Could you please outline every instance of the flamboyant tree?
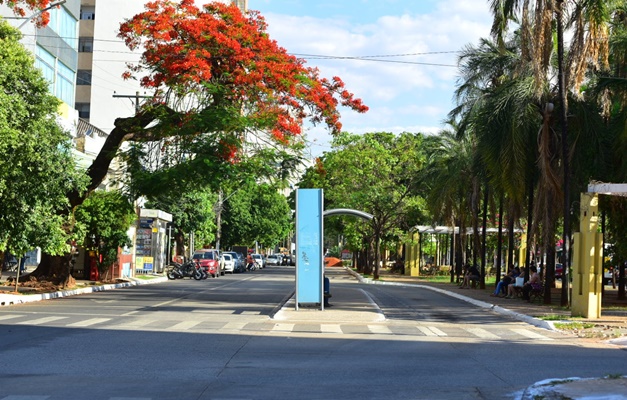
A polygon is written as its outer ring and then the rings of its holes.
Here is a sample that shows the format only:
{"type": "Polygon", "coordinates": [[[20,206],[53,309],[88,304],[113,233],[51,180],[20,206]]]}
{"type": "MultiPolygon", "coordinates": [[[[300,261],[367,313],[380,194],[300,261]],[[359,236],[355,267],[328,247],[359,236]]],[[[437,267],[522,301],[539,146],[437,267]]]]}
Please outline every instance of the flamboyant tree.
{"type": "MultiPolygon", "coordinates": [[[[215,183],[228,177],[228,171],[249,156],[250,149],[262,142],[270,149],[274,145],[288,147],[297,142],[304,121],[326,125],[334,135],[341,131],[339,107],[344,106],[359,112],[367,112],[367,107],[344,88],[344,84],[338,76],[331,79],[322,78],[317,69],[305,66],[304,61],[292,56],[269,37],[263,17],[257,12],[242,13],[236,6],[215,2],[198,8],[192,0],[157,0],[146,4],[145,11],[125,21],[121,26],[119,35],[131,50],[142,50],[140,62],[129,67],[126,78],[139,80],[143,87],[154,92],[153,101],[145,103],[135,116],[117,119],[101,150],[87,172],[89,183],[86,191],[70,191],[68,196],[71,206],[78,206],[103,180],[114,157],[120,154],[122,144],[129,141],[133,144],[125,156],[131,171],[146,179],[185,189],[195,184],[215,183]]],[[[50,265],[56,270],[56,263],[45,259],[40,266],[42,275],[49,273],[50,265]]],[[[132,196],[142,195],[133,191],[132,196]]]]}
{"type": "MultiPolygon", "coordinates": [[[[146,4],[146,10],[123,23],[119,34],[132,50],[143,48],[140,64],[130,66],[125,76],[129,79],[139,79],[143,87],[154,90],[154,100],[133,117],[117,119],[99,155],[88,171],[91,182],[89,190],[94,190],[107,172],[108,166],[124,141],[159,144],[157,150],[149,155],[136,151],[145,161],[152,160],[147,168],[154,173],[183,169],[189,170],[188,179],[206,180],[226,165],[239,163],[246,138],[257,132],[271,132],[264,140],[286,144],[300,134],[304,120],[326,124],[333,134],[341,130],[339,106],[343,105],[363,113],[368,109],[345,88],[338,76],[330,80],[320,77],[317,69],[306,67],[304,61],[290,55],[268,36],[264,18],[254,11],[244,15],[236,6],[215,2],[200,8],[191,0],[179,1],[159,0],[146,4]]],[[[72,204],[79,204],[86,194],[74,193],[71,198],[72,204]]]]}
{"type": "Polygon", "coordinates": [[[49,20],[49,12],[43,12],[37,16],[37,13],[50,7],[51,3],[51,0],[0,0],[0,5],[5,5],[11,8],[15,14],[22,17],[26,17],[29,12],[36,16],[32,21],[38,26],[44,26],[48,24],[49,20]]]}

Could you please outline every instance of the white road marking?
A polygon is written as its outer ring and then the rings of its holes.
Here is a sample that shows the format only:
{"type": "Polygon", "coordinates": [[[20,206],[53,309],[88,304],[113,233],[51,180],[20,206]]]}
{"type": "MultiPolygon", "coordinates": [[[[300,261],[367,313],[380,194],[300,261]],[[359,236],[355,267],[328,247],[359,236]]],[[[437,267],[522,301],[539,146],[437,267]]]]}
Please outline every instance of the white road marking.
{"type": "Polygon", "coordinates": [[[545,340],[549,341],[554,340],[550,338],[535,332],[525,329],[510,329],[514,332],[518,334],[532,339],[545,340]]]}
{"type": "Polygon", "coordinates": [[[415,327],[419,330],[426,336],[434,337],[438,335],[428,327],[420,326],[415,327]]]}
{"type": "Polygon", "coordinates": [[[480,338],[485,339],[500,339],[500,337],[484,329],[480,328],[464,328],[466,331],[480,338]]]}
{"type": "Polygon", "coordinates": [[[181,322],[176,324],[166,329],[168,330],[172,330],[176,331],[181,330],[188,330],[201,323],[203,321],[183,321],[181,322]]]}
{"type": "Polygon", "coordinates": [[[275,325],[272,330],[272,331],[291,332],[293,329],[295,325],[296,324],[275,324],[275,325]]]}
{"type": "Polygon", "coordinates": [[[37,319],[34,320],[24,321],[16,323],[16,324],[21,325],[39,325],[67,318],[68,317],[46,317],[37,319]]]}
{"type": "Polygon", "coordinates": [[[157,319],[139,319],[132,321],[120,325],[124,327],[137,328],[145,326],[157,321],[157,319]]]}
{"type": "Polygon", "coordinates": [[[368,325],[368,329],[373,333],[378,334],[392,334],[392,332],[387,326],[381,325],[368,325]]]}
{"type": "Polygon", "coordinates": [[[230,322],[226,324],[220,329],[235,330],[241,330],[245,327],[247,323],[243,322],[230,322]]]}
{"type": "Polygon", "coordinates": [[[0,315],[0,320],[6,320],[16,318],[22,317],[25,315],[2,315],[1,317],[0,315]]]}
{"type": "Polygon", "coordinates": [[[437,336],[442,337],[448,336],[446,333],[436,327],[428,327],[431,331],[437,335],[437,336]]]}
{"type": "Polygon", "coordinates": [[[65,325],[68,327],[85,327],[94,325],[102,323],[111,320],[111,318],[91,318],[93,319],[89,319],[82,321],[65,325]]]}
{"type": "Polygon", "coordinates": [[[320,326],[322,334],[323,333],[343,333],[343,332],[340,325],[338,324],[321,324],[320,326]]]}

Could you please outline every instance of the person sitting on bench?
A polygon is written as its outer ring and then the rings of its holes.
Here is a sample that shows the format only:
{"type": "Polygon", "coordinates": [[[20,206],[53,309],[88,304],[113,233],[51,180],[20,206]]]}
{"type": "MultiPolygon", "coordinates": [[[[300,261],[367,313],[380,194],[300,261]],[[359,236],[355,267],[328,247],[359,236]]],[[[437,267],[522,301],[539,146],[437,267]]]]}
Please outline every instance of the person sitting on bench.
{"type": "Polygon", "coordinates": [[[542,286],[539,275],[535,266],[531,266],[530,269],[531,275],[529,280],[523,285],[522,290],[522,298],[525,300],[530,300],[530,294],[532,290],[539,290],[542,286]]]}
{"type": "Polygon", "coordinates": [[[468,268],[463,281],[461,288],[470,288],[470,283],[472,280],[473,284],[473,287],[480,278],[480,273],[474,264],[468,268]]]}

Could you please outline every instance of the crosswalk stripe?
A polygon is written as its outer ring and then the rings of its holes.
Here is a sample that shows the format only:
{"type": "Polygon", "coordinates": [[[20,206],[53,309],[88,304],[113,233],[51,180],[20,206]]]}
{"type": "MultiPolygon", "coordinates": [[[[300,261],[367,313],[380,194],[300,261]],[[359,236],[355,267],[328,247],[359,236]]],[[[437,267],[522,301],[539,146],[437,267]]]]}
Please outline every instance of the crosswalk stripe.
{"type": "Polygon", "coordinates": [[[1,317],[0,315],[0,320],[6,320],[16,318],[22,317],[25,315],[2,315],[1,317]]]}
{"type": "Polygon", "coordinates": [[[320,328],[322,333],[343,333],[339,324],[321,324],[320,328]]]}
{"type": "Polygon", "coordinates": [[[392,332],[387,326],[381,325],[368,325],[368,329],[373,333],[378,334],[392,334],[392,332]]]}
{"type": "Polygon", "coordinates": [[[272,329],[272,331],[284,331],[291,332],[293,329],[295,325],[296,324],[287,324],[277,323],[272,329]]]}
{"type": "Polygon", "coordinates": [[[525,329],[512,329],[512,331],[521,335],[532,339],[545,340],[549,341],[554,339],[550,338],[535,332],[525,329]]]}
{"type": "Polygon", "coordinates": [[[241,330],[245,327],[247,323],[243,322],[228,322],[228,323],[224,325],[221,329],[232,330],[241,330]]]}
{"type": "Polygon", "coordinates": [[[176,324],[166,329],[169,330],[188,330],[201,323],[203,321],[183,321],[181,322],[176,324]]]}
{"type": "Polygon", "coordinates": [[[142,327],[150,324],[158,320],[154,319],[138,319],[122,324],[121,326],[125,327],[136,328],[142,327]]]}
{"type": "Polygon", "coordinates": [[[94,325],[102,323],[111,320],[111,318],[92,318],[86,320],[73,323],[66,325],[68,327],[85,327],[94,325]]]}
{"type": "Polygon", "coordinates": [[[466,331],[480,338],[485,339],[499,339],[499,336],[496,335],[481,328],[464,328],[466,331]]]}
{"type": "Polygon", "coordinates": [[[421,331],[425,336],[438,336],[437,334],[428,327],[421,326],[417,326],[417,329],[421,331]]]}
{"type": "Polygon", "coordinates": [[[61,317],[55,316],[57,317],[46,317],[33,320],[26,321],[22,321],[15,324],[24,325],[39,325],[67,318],[68,317],[61,317]]]}
{"type": "Polygon", "coordinates": [[[442,337],[448,336],[446,333],[436,327],[428,327],[431,331],[437,335],[437,336],[442,337]]]}

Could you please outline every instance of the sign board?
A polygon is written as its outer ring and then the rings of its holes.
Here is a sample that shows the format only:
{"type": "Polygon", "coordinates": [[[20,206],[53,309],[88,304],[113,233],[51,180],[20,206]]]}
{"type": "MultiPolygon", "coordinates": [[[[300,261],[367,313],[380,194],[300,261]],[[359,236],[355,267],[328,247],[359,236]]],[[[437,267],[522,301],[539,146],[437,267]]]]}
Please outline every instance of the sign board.
{"type": "Polygon", "coordinates": [[[298,189],[296,193],[296,307],[308,305],[323,307],[323,198],[323,193],[321,189],[298,189]]]}

